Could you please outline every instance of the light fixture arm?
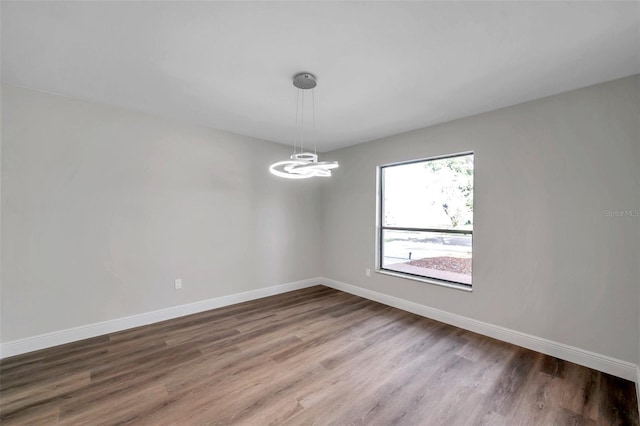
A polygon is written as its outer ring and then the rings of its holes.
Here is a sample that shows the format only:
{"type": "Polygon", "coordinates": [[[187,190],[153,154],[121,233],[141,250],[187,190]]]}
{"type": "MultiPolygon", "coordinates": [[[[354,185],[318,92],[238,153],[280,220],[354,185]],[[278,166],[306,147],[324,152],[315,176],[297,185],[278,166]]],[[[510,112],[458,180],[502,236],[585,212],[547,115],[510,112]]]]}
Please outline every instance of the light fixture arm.
{"type": "Polygon", "coordinates": [[[319,162],[317,152],[316,139],[314,134],[313,141],[313,153],[304,151],[304,92],[311,89],[312,115],[312,130],[315,135],[316,122],[315,111],[315,91],[313,90],[317,85],[317,80],[314,74],[306,72],[297,73],[293,78],[293,85],[297,88],[296,95],[296,108],[294,142],[293,153],[289,160],[281,161],[275,163],[270,166],[270,172],[277,176],[292,179],[304,179],[314,177],[330,177],[332,169],[339,167],[338,163],[334,161],[325,161],[319,162]],[[296,149],[300,140],[300,152],[296,149]]]}

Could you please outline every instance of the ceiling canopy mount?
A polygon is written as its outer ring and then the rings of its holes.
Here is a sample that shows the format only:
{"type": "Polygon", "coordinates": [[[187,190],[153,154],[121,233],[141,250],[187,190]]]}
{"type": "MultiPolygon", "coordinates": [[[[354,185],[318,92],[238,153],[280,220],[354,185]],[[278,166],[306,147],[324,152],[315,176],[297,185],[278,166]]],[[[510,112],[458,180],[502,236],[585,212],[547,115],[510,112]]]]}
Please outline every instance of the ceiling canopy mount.
{"type": "Polygon", "coordinates": [[[302,72],[295,75],[293,79],[293,85],[299,89],[307,90],[308,89],[312,89],[316,87],[317,83],[317,79],[312,73],[302,72]]]}

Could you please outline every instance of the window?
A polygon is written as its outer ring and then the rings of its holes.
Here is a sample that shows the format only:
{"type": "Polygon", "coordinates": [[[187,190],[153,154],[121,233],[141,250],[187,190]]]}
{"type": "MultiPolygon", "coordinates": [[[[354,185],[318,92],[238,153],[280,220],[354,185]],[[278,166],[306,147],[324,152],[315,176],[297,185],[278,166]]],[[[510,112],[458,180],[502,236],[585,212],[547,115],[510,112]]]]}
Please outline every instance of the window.
{"type": "Polygon", "coordinates": [[[474,156],[472,152],[384,166],[379,168],[379,186],[380,190],[378,226],[378,271],[401,275],[410,278],[460,287],[471,288],[472,280],[473,187],[474,156]]]}

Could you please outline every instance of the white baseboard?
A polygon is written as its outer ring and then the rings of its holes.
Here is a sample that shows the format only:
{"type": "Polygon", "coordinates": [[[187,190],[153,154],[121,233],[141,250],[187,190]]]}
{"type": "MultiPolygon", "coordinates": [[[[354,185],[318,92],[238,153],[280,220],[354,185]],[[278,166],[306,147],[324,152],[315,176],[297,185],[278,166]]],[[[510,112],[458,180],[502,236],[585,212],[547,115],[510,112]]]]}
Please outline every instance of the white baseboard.
{"type": "Polygon", "coordinates": [[[399,298],[323,277],[318,277],[274,286],[220,297],[131,316],[44,334],[0,344],[0,358],[3,358],[136,327],[239,303],[308,287],[319,284],[375,301],[426,317],[549,355],[636,382],[637,391],[640,396],[640,366],[627,362],[567,345],[437,309],[399,298]]]}
{"type": "Polygon", "coordinates": [[[322,277],[318,282],[323,285],[387,305],[455,326],[539,352],[581,365],[638,383],[640,379],[640,370],[636,364],[620,360],[557,342],[538,337],[437,309],[392,296],[342,282],[322,277]]]}
{"type": "Polygon", "coordinates": [[[12,341],[0,344],[0,358],[8,357],[93,337],[128,329],[213,309],[309,287],[320,283],[320,278],[313,278],[225,296],[167,308],[117,319],[100,322],[12,341]]]}

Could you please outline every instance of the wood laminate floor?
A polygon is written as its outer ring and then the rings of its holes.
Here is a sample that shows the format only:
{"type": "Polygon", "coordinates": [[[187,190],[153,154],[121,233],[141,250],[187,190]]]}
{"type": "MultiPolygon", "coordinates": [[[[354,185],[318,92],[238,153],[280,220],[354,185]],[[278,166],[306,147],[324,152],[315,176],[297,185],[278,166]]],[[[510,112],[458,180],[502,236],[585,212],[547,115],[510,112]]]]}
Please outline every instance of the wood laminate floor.
{"type": "Polygon", "coordinates": [[[3,425],[102,424],[183,425],[197,424],[296,425],[311,424],[418,425],[552,425],[639,424],[634,383],[328,288],[318,286],[10,358],[0,362],[0,419],[3,425]]]}

